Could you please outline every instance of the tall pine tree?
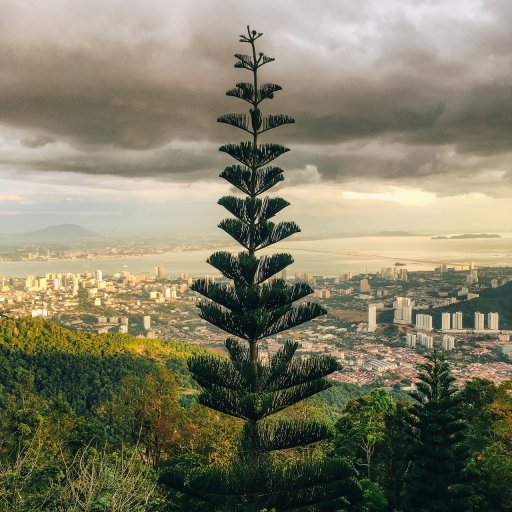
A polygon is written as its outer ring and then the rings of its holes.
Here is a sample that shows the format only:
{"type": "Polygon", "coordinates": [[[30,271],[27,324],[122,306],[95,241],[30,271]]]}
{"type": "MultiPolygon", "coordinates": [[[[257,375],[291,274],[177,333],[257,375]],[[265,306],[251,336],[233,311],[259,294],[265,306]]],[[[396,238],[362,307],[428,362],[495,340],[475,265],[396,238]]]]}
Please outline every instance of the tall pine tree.
{"type": "Polygon", "coordinates": [[[238,163],[226,167],[220,176],[243,193],[245,197],[225,196],[217,202],[235,217],[222,220],[218,226],[243,247],[243,251],[236,254],[223,251],[212,254],[206,261],[233,283],[216,283],[206,279],[197,280],[191,288],[206,298],[198,305],[201,317],[231,335],[226,341],[229,360],[210,354],[193,357],[189,364],[192,374],[203,389],[198,401],[206,406],[243,420],[245,425],[238,461],[230,468],[209,468],[183,475],[166,475],[162,480],[212,505],[215,510],[259,510],[264,509],[314,511],[346,510],[358,499],[360,492],[352,466],[342,459],[316,460],[280,466],[271,453],[276,451],[309,445],[330,437],[328,427],[316,421],[299,422],[271,416],[331,386],[325,377],[341,368],[333,357],[312,357],[300,359],[295,355],[299,343],[286,341],[277,353],[264,363],[259,353],[262,340],[325,314],[325,309],[316,303],[306,302],[295,303],[314,291],[307,283],[287,284],[285,280],[274,277],[294,261],[288,253],[258,256],[257,252],[300,231],[294,222],[271,222],[272,218],[290,204],[280,197],[259,197],[284,179],[283,170],[272,163],[289,149],[281,145],[261,141],[262,134],[295,121],[289,115],[262,115],[261,104],[282,88],[274,83],[260,83],[259,69],[275,60],[256,50],[256,41],[262,34],[247,28],[247,33],[240,36],[240,42],[249,45],[250,55],[236,54],[235,67],[249,71],[253,81],[239,83],[226,93],[249,104],[249,113],[231,113],[218,117],[218,121],[246,132],[249,140],[219,147],[238,163]]]}
{"type": "Polygon", "coordinates": [[[419,366],[422,371],[418,376],[420,381],[417,385],[418,393],[413,395],[418,402],[414,409],[416,438],[416,443],[413,449],[413,463],[406,487],[407,510],[418,512],[461,512],[471,510],[468,501],[471,494],[471,486],[467,468],[470,452],[465,442],[465,425],[462,419],[463,415],[460,405],[460,396],[453,384],[455,378],[451,375],[449,365],[435,350],[428,362],[419,366]]]}

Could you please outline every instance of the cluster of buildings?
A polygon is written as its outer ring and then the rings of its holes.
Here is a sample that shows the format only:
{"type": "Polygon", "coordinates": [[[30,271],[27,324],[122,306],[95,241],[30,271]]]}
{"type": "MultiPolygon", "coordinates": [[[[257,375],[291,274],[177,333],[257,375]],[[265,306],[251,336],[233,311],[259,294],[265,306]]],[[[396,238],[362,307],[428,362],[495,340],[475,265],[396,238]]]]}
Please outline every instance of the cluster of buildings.
{"type": "MultiPolygon", "coordinates": [[[[447,351],[457,350],[450,357],[462,378],[467,377],[463,370],[471,360],[478,375],[490,375],[497,380],[505,378],[507,370],[506,357],[512,358],[512,345],[498,331],[499,313],[475,313],[475,328],[463,330],[463,321],[470,323],[461,311],[441,314],[441,319],[427,314],[427,310],[460,301],[484,287],[489,287],[490,275],[499,285],[509,280],[505,270],[484,270],[471,274],[473,283],[469,285],[467,275],[447,269],[442,272],[408,272],[403,268],[385,268],[374,274],[341,273],[337,278],[298,273],[289,277],[284,270],[280,277],[287,281],[305,281],[315,286],[314,298],[326,306],[330,314],[264,341],[261,353],[262,357],[271,357],[287,339],[299,342],[301,355],[320,354],[332,355],[342,362],[344,368],[334,377],[341,382],[370,383],[378,379],[391,385],[404,380],[415,380],[417,364],[424,362],[423,353],[437,345],[447,351]],[[497,334],[496,347],[489,349],[479,345],[477,332],[497,334]],[[378,326],[377,320],[379,311],[383,311],[397,327],[378,326]],[[457,291],[462,285],[465,295],[460,297],[457,291]],[[405,335],[405,346],[400,340],[405,335]]],[[[195,303],[201,298],[189,288],[194,279],[186,274],[170,276],[161,265],[150,274],[132,274],[126,270],[107,276],[100,270],[78,274],[74,273],[47,274],[42,277],[32,275],[22,279],[7,278],[0,281],[0,306],[13,316],[47,316],[66,326],[103,332],[120,332],[148,338],[154,337],[180,340],[221,350],[227,335],[198,317],[195,303]]],[[[213,277],[203,276],[211,281],[213,277]]]]}
{"type": "MultiPolygon", "coordinates": [[[[445,331],[452,330],[464,330],[463,321],[463,313],[459,311],[454,313],[444,312],[441,315],[441,330],[445,331]]],[[[487,329],[493,331],[499,331],[499,312],[489,312],[487,315],[487,329]]],[[[478,312],[474,312],[474,331],[485,331],[485,314],[478,312]]]]}

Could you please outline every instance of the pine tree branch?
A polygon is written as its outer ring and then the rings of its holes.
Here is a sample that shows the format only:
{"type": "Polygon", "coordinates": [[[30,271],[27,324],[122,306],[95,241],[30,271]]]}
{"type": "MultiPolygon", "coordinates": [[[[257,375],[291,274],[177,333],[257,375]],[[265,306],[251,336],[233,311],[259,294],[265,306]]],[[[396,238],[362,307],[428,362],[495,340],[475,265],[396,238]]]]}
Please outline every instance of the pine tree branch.
{"type": "Polygon", "coordinates": [[[342,367],[335,358],[328,356],[317,356],[306,359],[302,359],[294,358],[288,365],[285,372],[272,372],[271,375],[263,389],[270,391],[285,389],[312,381],[329,375],[337,371],[341,370],[342,367]]]}
{"type": "Polygon", "coordinates": [[[248,250],[258,250],[274,244],[296,233],[300,232],[300,229],[295,222],[282,222],[275,224],[269,221],[262,221],[254,225],[249,225],[237,219],[223,219],[218,226],[222,229],[236,241],[248,250]]]}
{"type": "Polygon", "coordinates": [[[191,289],[234,313],[241,314],[252,310],[261,309],[271,312],[279,308],[283,308],[304,297],[312,293],[312,289],[307,283],[296,283],[288,286],[282,279],[276,279],[261,286],[256,285],[252,285],[247,286],[239,284],[232,285],[224,283],[212,283],[206,279],[199,279],[192,284],[191,289]]]}
{"type": "Polygon", "coordinates": [[[266,99],[274,99],[274,93],[282,90],[282,87],[273,83],[265,83],[258,88],[255,96],[254,87],[252,83],[243,82],[236,84],[235,88],[231,89],[226,92],[227,96],[235,97],[243,100],[251,104],[258,104],[266,99]]]}
{"type": "Polygon", "coordinates": [[[326,425],[318,422],[299,422],[284,420],[279,420],[272,422],[268,421],[261,424],[258,431],[258,448],[266,451],[270,451],[294,448],[300,446],[305,446],[326,439],[330,437],[330,432],[326,425]]]}
{"type": "Polygon", "coordinates": [[[243,281],[248,287],[252,284],[260,284],[281,271],[288,266],[293,263],[293,259],[289,253],[277,253],[271,256],[264,256],[259,258],[249,256],[246,252],[242,252],[235,255],[225,251],[219,251],[211,255],[207,260],[207,262],[222,273],[224,277],[238,281],[243,281]]]}
{"type": "Polygon", "coordinates": [[[317,379],[312,381],[292,387],[282,390],[274,391],[270,393],[273,398],[272,403],[262,418],[271,415],[314,395],[331,387],[332,385],[327,379],[317,379]]]}
{"type": "Polygon", "coordinates": [[[325,309],[315,303],[304,303],[294,307],[288,306],[270,311],[261,308],[245,311],[241,313],[232,313],[219,305],[209,301],[203,301],[198,304],[201,318],[233,335],[249,341],[259,340],[286,330],[311,320],[325,313],[325,309]]]}
{"type": "Polygon", "coordinates": [[[266,167],[253,171],[248,167],[237,165],[227,167],[219,176],[224,179],[244,193],[253,197],[258,195],[268,190],[284,179],[283,174],[283,170],[277,167],[266,167]]]}
{"type": "Polygon", "coordinates": [[[221,116],[217,118],[217,122],[227,124],[236,127],[245,131],[249,133],[253,133],[252,132],[249,127],[248,119],[246,114],[232,113],[226,114],[221,116]]]}
{"type": "Polygon", "coordinates": [[[254,467],[238,465],[231,467],[211,467],[194,473],[189,480],[188,485],[192,493],[204,495],[208,501],[217,505],[238,503],[240,507],[233,506],[232,510],[256,510],[277,508],[280,512],[290,511],[309,512],[343,510],[350,504],[356,507],[361,501],[361,490],[356,477],[356,472],[349,462],[343,459],[326,459],[322,461],[312,461],[305,463],[298,462],[290,464],[284,469],[274,464],[265,465],[260,471],[254,471],[254,467]]]}
{"type": "Polygon", "coordinates": [[[232,196],[225,196],[218,200],[218,204],[222,206],[244,223],[250,223],[252,218],[257,223],[271,218],[288,206],[290,203],[279,197],[272,198],[266,197],[263,199],[249,197],[242,199],[232,196]]]}
{"type": "Polygon", "coordinates": [[[262,118],[261,127],[260,133],[263,133],[269,130],[282,126],[286,124],[292,124],[296,121],[291,117],[287,115],[277,114],[279,115],[270,115],[262,118]]]}
{"type": "Polygon", "coordinates": [[[289,151],[290,149],[278,144],[268,143],[255,146],[252,141],[244,141],[237,144],[227,144],[219,147],[219,151],[227,153],[244,165],[253,169],[259,168],[268,164],[283,154],[289,151]]]}
{"type": "Polygon", "coordinates": [[[321,305],[314,303],[309,302],[298,305],[300,306],[291,308],[281,314],[276,315],[277,319],[273,322],[265,329],[260,338],[271,336],[284,331],[311,320],[326,313],[326,311],[321,305]]]}
{"type": "Polygon", "coordinates": [[[249,383],[245,374],[237,370],[230,360],[209,354],[204,354],[191,357],[188,361],[188,367],[195,379],[203,388],[210,389],[213,385],[237,391],[244,391],[248,389],[249,383]]]}

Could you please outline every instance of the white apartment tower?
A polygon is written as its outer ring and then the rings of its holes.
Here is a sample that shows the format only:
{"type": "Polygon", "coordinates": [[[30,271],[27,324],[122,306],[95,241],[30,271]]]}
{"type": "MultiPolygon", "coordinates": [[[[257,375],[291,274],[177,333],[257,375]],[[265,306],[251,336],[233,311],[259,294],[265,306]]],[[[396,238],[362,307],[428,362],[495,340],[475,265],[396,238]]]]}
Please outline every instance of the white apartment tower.
{"type": "Polygon", "coordinates": [[[450,330],[451,328],[451,316],[449,312],[443,312],[441,316],[441,329],[444,330],[450,330]]]}
{"type": "Polygon", "coordinates": [[[417,314],[416,317],[416,328],[430,331],[433,329],[432,322],[432,317],[431,315],[421,314],[417,314]]]}
{"type": "Polygon", "coordinates": [[[493,330],[499,330],[499,313],[497,312],[491,312],[487,314],[488,329],[493,330]]]}
{"type": "Polygon", "coordinates": [[[417,337],[416,335],[411,333],[407,333],[406,336],[406,345],[409,347],[414,348],[416,345],[417,337]]]}
{"type": "Polygon", "coordinates": [[[457,330],[462,330],[463,328],[463,317],[462,312],[456,312],[452,314],[452,329],[457,330]]]}
{"type": "Polygon", "coordinates": [[[370,304],[368,307],[368,332],[375,332],[377,325],[377,306],[374,304],[370,304]]]}
{"type": "Polygon", "coordinates": [[[418,332],[417,335],[417,341],[423,346],[428,349],[432,349],[433,347],[433,337],[426,334],[427,333],[418,332]]]}
{"type": "Polygon", "coordinates": [[[455,338],[452,336],[448,335],[444,335],[442,339],[442,348],[447,351],[453,350],[455,346],[455,338]]]}
{"type": "Polygon", "coordinates": [[[143,326],[145,330],[150,330],[151,326],[151,317],[147,315],[143,317],[143,326]]]}
{"type": "Polygon", "coordinates": [[[396,324],[412,324],[412,311],[413,303],[411,299],[406,297],[397,297],[393,304],[395,309],[394,314],[394,318],[393,322],[396,324]]]}
{"type": "Polygon", "coordinates": [[[485,318],[484,314],[479,312],[475,312],[474,317],[474,329],[480,331],[480,330],[484,330],[484,318],[485,318]]]}

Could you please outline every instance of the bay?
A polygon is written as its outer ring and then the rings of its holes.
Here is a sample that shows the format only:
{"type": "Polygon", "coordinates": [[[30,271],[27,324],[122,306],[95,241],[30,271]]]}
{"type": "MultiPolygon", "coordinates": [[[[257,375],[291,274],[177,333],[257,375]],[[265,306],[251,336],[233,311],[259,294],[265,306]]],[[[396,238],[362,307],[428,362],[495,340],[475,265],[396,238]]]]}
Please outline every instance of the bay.
{"type": "MultiPolygon", "coordinates": [[[[477,266],[512,266],[512,233],[503,233],[500,238],[440,240],[433,240],[428,236],[400,237],[372,237],[330,238],[315,240],[284,241],[261,253],[289,252],[293,255],[295,262],[288,270],[288,275],[305,272],[315,275],[335,276],[348,271],[355,273],[374,272],[384,267],[391,267],[397,262],[404,263],[409,271],[422,270],[431,270],[444,263],[450,266],[468,265],[472,262],[477,266]]],[[[28,274],[41,275],[48,273],[84,273],[101,269],[106,276],[126,270],[134,274],[155,274],[155,266],[164,266],[167,274],[172,276],[186,273],[190,275],[217,274],[217,271],[207,264],[206,260],[213,250],[175,251],[162,254],[105,258],[69,259],[57,259],[45,261],[0,261],[0,276],[22,277],[28,274]]],[[[222,250],[237,252],[240,247],[222,247],[222,250]]]]}

